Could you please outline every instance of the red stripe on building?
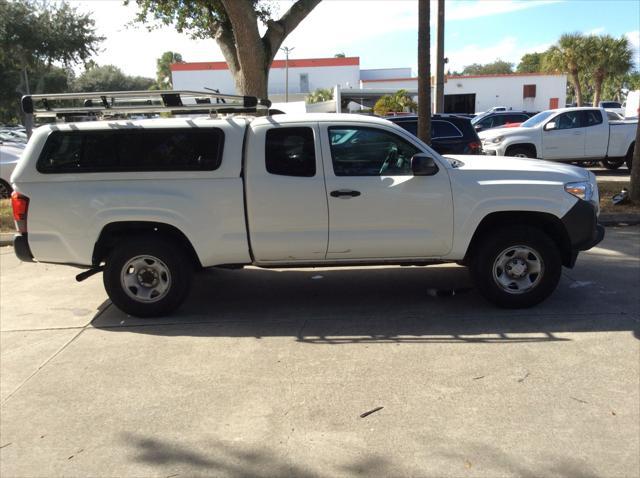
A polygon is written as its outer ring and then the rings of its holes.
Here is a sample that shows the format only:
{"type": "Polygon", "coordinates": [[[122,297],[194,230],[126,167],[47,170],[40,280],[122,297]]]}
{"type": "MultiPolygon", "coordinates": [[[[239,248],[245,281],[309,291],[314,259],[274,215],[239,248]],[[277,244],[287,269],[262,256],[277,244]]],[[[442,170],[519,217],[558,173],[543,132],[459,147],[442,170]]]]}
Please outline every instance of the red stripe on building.
{"type": "MultiPolygon", "coordinates": [[[[345,58],[329,58],[307,59],[289,59],[288,64],[289,68],[304,67],[326,67],[349,66],[359,66],[359,57],[347,57],[345,58]]],[[[211,70],[228,70],[228,66],[226,62],[191,62],[189,63],[176,63],[170,65],[171,71],[188,71],[211,70]]],[[[285,68],[285,60],[274,60],[270,68],[285,68]]]]}
{"type": "MultiPolygon", "coordinates": [[[[510,77],[533,76],[561,76],[564,74],[552,73],[512,73],[508,74],[497,74],[475,75],[446,75],[446,79],[457,79],[480,78],[510,77]]],[[[412,81],[416,81],[419,79],[416,77],[409,77],[405,78],[394,78],[380,79],[360,80],[364,83],[383,82],[412,81]]]]}

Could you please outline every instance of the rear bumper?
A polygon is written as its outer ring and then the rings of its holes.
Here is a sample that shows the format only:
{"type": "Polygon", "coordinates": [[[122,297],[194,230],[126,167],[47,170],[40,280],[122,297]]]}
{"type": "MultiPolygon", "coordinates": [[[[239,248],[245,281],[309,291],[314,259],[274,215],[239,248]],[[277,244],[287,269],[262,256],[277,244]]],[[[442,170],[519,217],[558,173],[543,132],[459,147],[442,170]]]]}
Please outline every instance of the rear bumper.
{"type": "Polygon", "coordinates": [[[13,239],[14,251],[16,255],[21,261],[26,262],[34,262],[34,258],[29,246],[28,241],[28,237],[27,232],[23,234],[15,234],[13,239]]]}

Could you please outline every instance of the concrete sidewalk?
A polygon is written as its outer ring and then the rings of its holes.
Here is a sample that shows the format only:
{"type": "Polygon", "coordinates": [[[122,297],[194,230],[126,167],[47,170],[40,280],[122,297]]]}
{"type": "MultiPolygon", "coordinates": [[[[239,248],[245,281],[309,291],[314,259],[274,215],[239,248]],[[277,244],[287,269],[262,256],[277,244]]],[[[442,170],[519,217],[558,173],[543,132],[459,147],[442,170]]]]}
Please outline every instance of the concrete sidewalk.
{"type": "Polygon", "coordinates": [[[640,227],[608,228],[604,243],[579,258],[577,268],[565,271],[558,291],[540,307],[522,311],[498,310],[486,304],[471,287],[466,269],[454,266],[330,270],[240,271],[213,270],[199,276],[190,301],[174,316],[150,321],[128,317],[107,303],[99,275],[80,284],[74,283],[75,268],[18,263],[10,247],[0,248],[1,407],[0,475],[8,477],[63,476],[231,476],[328,476],[637,476],[640,472],[639,364],[640,360],[640,227]],[[438,297],[435,288],[457,289],[455,296],[438,297]],[[363,419],[358,415],[378,407],[385,407],[363,419]]]}

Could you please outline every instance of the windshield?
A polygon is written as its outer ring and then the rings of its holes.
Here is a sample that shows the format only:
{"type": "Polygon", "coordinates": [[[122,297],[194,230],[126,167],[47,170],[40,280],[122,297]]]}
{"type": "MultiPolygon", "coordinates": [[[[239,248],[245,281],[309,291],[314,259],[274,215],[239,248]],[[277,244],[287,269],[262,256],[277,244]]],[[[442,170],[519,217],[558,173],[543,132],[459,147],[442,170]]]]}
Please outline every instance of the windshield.
{"type": "Polygon", "coordinates": [[[543,111],[532,117],[520,125],[522,127],[534,127],[538,125],[550,116],[556,112],[552,110],[548,111],[543,111]]]}
{"type": "Polygon", "coordinates": [[[471,124],[474,125],[489,115],[488,113],[484,113],[486,114],[481,114],[471,119],[471,124]]]}

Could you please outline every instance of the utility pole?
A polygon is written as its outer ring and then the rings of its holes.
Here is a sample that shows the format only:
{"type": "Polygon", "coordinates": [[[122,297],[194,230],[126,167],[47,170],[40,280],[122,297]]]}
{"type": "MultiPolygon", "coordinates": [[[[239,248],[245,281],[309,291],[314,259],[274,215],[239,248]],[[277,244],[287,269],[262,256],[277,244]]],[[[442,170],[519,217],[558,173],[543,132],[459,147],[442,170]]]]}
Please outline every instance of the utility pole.
{"type": "MultiPolygon", "coordinates": [[[[26,113],[24,119],[24,124],[26,132],[28,138],[30,138],[33,130],[33,114],[26,113]]],[[[25,94],[29,95],[31,94],[30,90],[28,74],[26,65],[23,70],[23,75],[25,87],[25,94]]]]}
{"type": "Polygon", "coordinates": [[[418,138],[429,145],[431,141],[431,83],[430,58],[430,0],[419,0],[418,7],[418,104],[418,138]]]}
{"type": "Polygon", "coordinates": [[[436,49],[436,71],[435,94],[435,113],[444,113],[444,67],[445,63],[444,52],[444,29],[445,7],[445,0],[438,0],[436,49]]]}
{"type": "Polygon", "coordinates": [[[279,49],[285,52],[285,102],[289,103],[288,102],[288,63],[289,53],[294,50],[294,48],[284,47],[279,49]]]}

